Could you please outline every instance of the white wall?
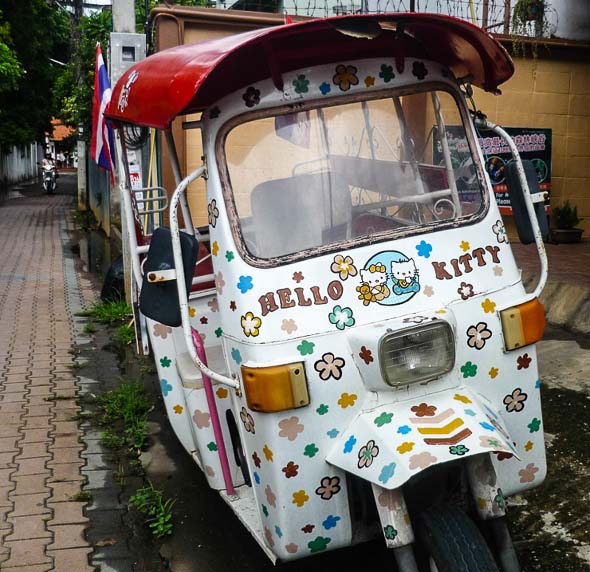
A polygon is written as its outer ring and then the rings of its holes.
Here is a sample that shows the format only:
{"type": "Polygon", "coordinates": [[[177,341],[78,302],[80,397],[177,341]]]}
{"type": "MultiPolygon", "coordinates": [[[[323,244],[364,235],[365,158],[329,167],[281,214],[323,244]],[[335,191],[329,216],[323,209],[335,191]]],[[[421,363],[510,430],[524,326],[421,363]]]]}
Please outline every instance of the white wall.
{"type": "Polygon", "coordinates": [[[31,179],[36,177],[38,173],[38,167],[37,162],[41,162],[43,155],[43,148],[35,143],[21,146],[14,146],[8,149],[0,150],[0,183],[5,183],[11,184],[31,179]]]}

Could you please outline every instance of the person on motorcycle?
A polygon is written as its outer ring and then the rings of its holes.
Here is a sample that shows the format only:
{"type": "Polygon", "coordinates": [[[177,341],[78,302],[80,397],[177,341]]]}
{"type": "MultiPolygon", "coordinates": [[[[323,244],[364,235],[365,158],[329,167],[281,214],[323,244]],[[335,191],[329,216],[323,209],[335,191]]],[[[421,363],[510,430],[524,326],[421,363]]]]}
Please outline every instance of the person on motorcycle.
{"type": "Polygon", "coordinates": [[[41,165],[43,173],[43,187],[44,191],[50,194],[54,192],[56,185],[56,180],[58,176],[57,170],[53,158],[50,154],[46,154],[45,158],[42,161],[41,165]]]}
{"type": "Polygon", "coordinates": [[[55,166],[54,160],[50,154],[46,154],[43,160],[42,161],[42,168],[44,169],[48,169],[55,166]]]}

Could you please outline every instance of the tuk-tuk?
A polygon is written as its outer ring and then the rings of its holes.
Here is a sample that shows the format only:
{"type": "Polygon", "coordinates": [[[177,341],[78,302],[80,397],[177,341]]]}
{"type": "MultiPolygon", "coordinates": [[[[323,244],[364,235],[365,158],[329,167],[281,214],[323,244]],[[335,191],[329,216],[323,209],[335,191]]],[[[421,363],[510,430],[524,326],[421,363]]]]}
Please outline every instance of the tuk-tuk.
{"type": "Polygon", "coordinates": [[[162,51],[131,67],[114,87],[107,115],[118,130],[119,180],[140,320],[149,336],[169,420],[184,448],[273,561],[297,559],[382,536],[393,552],[400,571],[431,570],[465,572],[520,569],[505,521],[506,497],[541,484],[546,472],[536,344],[542,336],[546,318],[538,298],[546,278],[543,195],[529,186],[535,179],[505,132],[473,109],[473,85],[493,94],[515,71],[508,53],[489,33],[462,20],[434,14],[404,13],[332,17],[262,29],[162,51]],[[477,140],[480,129],[493,129],[515,155],[506,168],[515,215],[523,241],[536,244],[543,266],[535,292],[525,292],[477,140]],[[166,188],[134,186],[137,135],[144,127],[162,130],[177,185],[169,201],[166,188]],[[200,130],[203,154],[195,171],[182,175],[171,127],[173,120],[185,116],[183,128],[200,130]],[[194,228],[187,196],[195,179],[205,178],[208,227],[194,228]],[[170,226],[144,223],[155,216],[170,226]]]}

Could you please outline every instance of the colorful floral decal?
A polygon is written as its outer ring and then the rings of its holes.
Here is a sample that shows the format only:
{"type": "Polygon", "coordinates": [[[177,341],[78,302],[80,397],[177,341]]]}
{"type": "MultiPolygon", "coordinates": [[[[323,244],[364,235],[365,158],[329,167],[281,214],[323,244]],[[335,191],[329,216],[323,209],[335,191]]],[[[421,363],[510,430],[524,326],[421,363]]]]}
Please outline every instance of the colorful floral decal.
{"type": "Polygon", "coordinates": [[[222,336],[223,332],[222,328],[220,327],[214,331],[214,332],[217,338],[220,338],[222,336]]]}
{"type": "Polygon", "coordinates": [[[218,298],[214,298],[208,302],[208,307],[210,308],[211,312],[218,312],[219,310],[218,298]]]}
{"type": "Polygon", "coordinates": [[[245,103],[248,108],[254,107],[260,103],[260,91],[252,86],[250,86],[242,96],[245,103]]]}
{"type": "Polygon", "coordinates": [[[495,379],[498,375],[499,373],[499,369],[495,367],[493,367],[489,370],[488,374],[491,379],[495,379]]]}
{"type": "Polygon", "coordinates": [[[308,340],[303,340],[297,347],[297,349],[302,356],[309,355],[313,354],[315,345],[315,343],[307,341],[308,340]]]}
{"type": "Polygon", "coordinates": [[[461,444],[457,445],[453,445],[449,447],[449,453],[453,455],[462,456],[466,454],[469,450],[468,448],[461,444]]]}
{"type": "Polygon", "coordinates": [[[356,394],[349,394],[345,392],[341,394],[340,398],[338,401],[338,403],[343,409],[354,406],[356,401],[358,397],[356,394]]]}
{"type": "Polygon", "coordinates": [[[530,452],[533,448],[534,446],[533,442],[529,440],[524,446],[524,448],[526,452],[530,452]]]}
{"type": "Polygon", "coordinates": [[[314,368],[319,374],[320,379],[325,380],[332,378],[339,380],[342,376],[342,370],[345,365],[345,360],[339,357],[335,357],[333,353],[329,352],[324,354],[321,359],[315,362],[314,368]]]}
{"type": "Polygon", "coordinates": [[[485,313],[493,313],[495,312],[496,304],[488,298],[487,297],[481,305],[485,313]]]}
{"type": "Polygon", "coordinates": [[[416,443],[412,442],[404,442],[395,449],[401,454],[404,454],[412,451],[416,443]]]}
{"type": "Polygon", "coordinates": [[[237,307],[236,302],[233,300],[232,300],[229,305],[229,307],[232,311],[236,311],[237,307]]]}
{"type": "Polygon", "coordinates": [[[263,453],[265,457],[265,459],[269,462],[273,462],[273,451],[265,444],[263,448],[263,453]]]}
{"type": "Polygon", "coordinates": [[[222,273],[220,270],[215,276],[215,284],[216,290],[219,295],[222,295],[225,284],[224,278],[222,273]]]}
{"type": "Polygon", "coordinates": [[[209,112],[209,117],[210,119],[214,119],[218,118],[221,112],[220,108],[217,106],[212,107],[209,112]]]}
{"type": "Polygon", "coordinates": [[[503,268],[500,266],[494,266],[493,268],[493,272],[495,276],[500,277],[503,275],[503,268]]]}
{"type": "Polygon", "coordinates": [[[485,448],[500,449],[504,448],[501,442],[497,438],[488,436],[480,436],[480,446],[485,448]]]}
{"type": "Polygon", "coordinates": [[[172,363],[170,359],[166,356],[165,356],[160,359],[160,361],[161,367],[166,368],[170,367],[171,363],[172,363]]]}
{"type": "Polygon", "coordinates": [[[506,406],[506,412],[519,412],[523,410],[525,406],[525,402],[529,396],[527,394],[522,392],[521,388],[515,388],[512,393],[505,396],[503,402],[506,406]]]}
{"type": "Polygon", "coordinates": [[[299,547],[297,544],[293,543],[288,543],[290,544],[285,545],[285,549],[288,553],[293,554],[297,553],[299,547]]]}
{"type": "Polygon", "coordinates": [[[393,67],[389,65],[385,64],[381,64],[379,76],[384,82],[384,83],[388,83],[393,79],[395,78],[395,75],[393,71],[393,67]]]}
{"type": "MultiPolygon", "coordinates": [[[[269,512],[267,507],[265,505],[261,505],[262,507],[262,511],[265,517],[267,517],[269,516],[269,512]]],[[[258,482],[257,484],[259,484],[258,482]]]]}
{"type": "Polygon", "coordinates": [[[396,467],[396,463],[393,462],[383,467],[378,478],[379,482],[385,484],[394,476],[396,467]]]}
{"type": "Polygon", "coordinates": [[[431,465],[437,462],[438,459],[429,452],[421,452],[423,453],[416,454],[410,457],[409,462],[409,466],[410,470],[425,469],[431,465]]]}
{"type": "Polygon", "coordinates": [[[532,362],[532,358],[529,357],[528,352],[523,355],[518,357],[517,360],[517,370],[526,369],[529,367],[531,362],[532,362]]]}
{"type": "Polygon", "coordinates": [[[492,229],[497,238],[498,243],[507,243],[508,241],[506,230],[504,225],[502,221],[498,220],[492,227],[492,229]]]}
{"type": "Polygon", "coordinates": [[[529,483],[535,481],[535,474],[540,470],[534,463],[530,463],[524,468],[519,471],[520,481],[522,483],[529,483]]]}
{"type": "Polygon", "coordinates": [[[208,324],[208,319],[204,316],[200,318],[200,323],[204,325],[208,324]]]}
{"type": "Polygon", "coordinates": [[[196,315],[196,309],[193,307],[189,307],[188,313],[189,311],[189,317],[194,318],[196,315]]]}
{"type": "Polygon", "coordinates": [[[467,241],[462,241],[460,244],[460,248],[465,252],[467,252],[469,249],[470,251],[470,243],[467,241]]]}
{"type": "Polygon", "coordinates": [[[423,402],[416,406],[411,406],[411,411],[418,417],[430,417],[435,416],[437,407],[433,405],[429,405],[423,402]]]}
{"type": "Polygon", "coordinates": [[[335,439],[339,434],[340,433],[338,429],[337,428],[333,428],[326,433],[329,438],[331,439],[335,439]]]}
{"type": "Polygon", "coordinates": [[[391,491],[384,491],[379,494],[378,499],[379,505],[383,507],[388,509],[389,511],[400,510],[402,506],[399,494],[394,493],[391,491]]]}
{"type": "Polygon", "coordinates": [[[349,256],[343,256],[339,254],[334,257],[334,260],[331,265],[331,271],[339,275],[339,277],[342,281],[346,280],[350,276],[356,276],[358,272],[354,264],[353,259],[349,256]]]}
{"type": "Polygon", "coordinates": [[[372,351],[365,346],[363,345],[358,355],[364,362],[367,366],[368,365],[375,360],[374,359],[372,355],[372,351]]]}
{"type": "Polygon", "coordinates": [[[252,459],[256,467],[259,468],[261,467],[261,460],[256,451],[252,455],[252,459]]]}
{"type": "Polygon", "coordinates": [[[422,62],[414,62],[412,68],[412,73],[417,79],[422,80],[425,78],[428,73],[428,72],[424,63],[422,62]]]}
{"type": "Polygon", "coordinates": [[[476,414],[473,410],[469,409],[465,409],[464,412],[467,415],[472,417],[476,416],[476,414]]]}
{"type": "Polygon", "coordinates": [[[494,426],[487,422],[480,422],[479,425],[484,429],[495,433],[496,429],[494,426]]]}
{"type": "Polygon", "coordinates": [[[308,524],[301,528],[301,529],[305,534],[309,534],[312,533],[315,528],[315,525],[311,524],[308,524]]]}
{"type": "Polygon", "coordinates": [[[460,369],[463,374],[463,378],[475,377],[477,373],[477,365],[472,363],[470,360],[463,365],[460,369]]]}
{"type": "Polygon", "coordinates": [[[234,251],[227,250],[225,256],[227,261],[230,262],[233,260],[234,260],[235,256],[233,252],[234,251]]]}
{"type": "Polygon", "coordinates": [[[316,410],[316,411],[319,415],[323,415],[327,414],[329,410],[329,406],[325,404],[320,404],[316,410]]]}
{"type": "Polygon", "coordinates": [[[240,276],[237,285],[237,287],[243,295],[244,294],[248,292],[248,290],[249,290],[253,288],[253,280],[252,276],[240,276]]]}
{"type": "Polygon", "coordinates": [[[240,418],[243,424],[246,431],[255,434],[255,424],[251,414],[247,411],[245,407],[242,407],[240,414],[240,418]]]}
{"type": "Polygon", "coordinates": [[[374,86],[375,82],[375,78],[376,77],[368,75],[370,76],[366,76],[364,80],[365,85],[367,88],[372,87],[374,86]]]}
{"type": "Polygon", "coordinates": [[[284,472],[287,479],[296,477],[298,475],[299,465],[295,464],[293,461],[289,461],[286,466],[282,468],[282,472],[284,472]]]}
{"type": "Polygon", "coordinates": [[[182,414],[184,410],[183,406],[179,404],[175,405],[174,405],[173,409],[175,414],[182,414]]]}
{"type": "Polygon", "coordinates": [[[359,82],[357,75],[356,77],[357,69],[355,66],[350,65],[346,66],[346,65],[341,64],[336,67],[336,73],[333,77],[333,84],[338,85],[341,91],[348,91],[352,85],[357,85],[359,82]]]}
{"type": "Polygon", "coordinates": [[[393,417],[393,413],[382,412],[379,416],[374,419],[374,423],[379,427],[381,427],[387,424],[391,423],[393,417]]]}
{"type": "Polygon", "coordinates": [[[217,452],[218,448],[215,442],[212,441],[207,444],[207,446],[208,450],[212,452],[217,452]]]}
{"type": "Polygon", "coordinates": [[[434,294],[434,290],[432,286],[428,285],[426,285],[423,290],[423,294],[428,297],[432,297],[434,294]]]}
{"type": "Polygon", "coordinates": [[[232,359],[239,365],[243,362],[242,357],[240,351],[236,348],[232,348],[231,353],[232,359]]]}
{"type": "Polygon", "coordinates": [[[460,296],[461,296],[462,300],[466,300],[473,296],[474,296],[474,294],[473,285],[465,282],[461,282],[460,286],[457,291],[460,296]]]}
{"type": "Polygon", "coordinates": [[[205,467],[205,471],[207,475],[211,478],[215,477],[215,472],[213,468],[211,466],[207,465],[205,467]]]}
{"type": "Polygon", "coordinates": [[[487,328],[487,323],[483,322],[479,322],[478,324],[469,327],[466,332],[468,339],[467,343],[469,347],[474,348],[480,351],[485,345],[487,340],[492,336],[492,332],[487,328]]]}
{"type": "Polygon", "coordinates": [[[168,335],[172,333],[172,328],[168,326],[159,323],[155,323],[157,324],[154,324],[153,332],[155,337],[161,337],[162,339],[166,339],[168,335]]]}
{"type": "Polygon", "coordinates": [[[416,248],[418,255],[428,259],[429,258],[433,248],[432,245],[422,240],[417,246],[416,244],[416,248]]]}
{"type": "Polygon", "coordinates": [[[324,529],[329,530],[336,527],[341,518],[340,516],[330,515],[328,515],[326,519],[322,522],[322,527],[323,525],[324,529]]]}
{"type": "Polygon", "coordinates": [[[281,330],[285,331],[288,335],[292,333],[298,329],[298,327],[294,319],[283,319],[282,321],[281,330]]]}
{"type": "Polygon", "coordinates": [[[319,552],[326,550],[327,547],[331,540],[330,538],[318,536],[317,538],[312,541],[308,542],[308,547],[311,553],[319,552]]]}
{"type": "Polygon", "coordinates": [[[513,458],[513,454],[502,451],[495,451],[494,454],[495,454],[498,461],[502,461],[507,460],[513,458]]]}
{"type": "Polygon", "coordinates": [[[273,547],[274,545],[274,541],[272,537],[272,532],[266,527],[264,527],[264,532],[267,543],[270,547],[273,547]]]}
{"type": "Polygon", "coordinates": [[[161,389],[164,396],[165,398],[173,389],[172,385],[165,379],[162,379],[160,382],[161,389]]]}
{"type": "Polygon", "coordinates": [[[283,534],[281,529],[277,524],[275,527],[275,534],[276,534],[278,538],[282,538],[283,534]]]}
{"type": "Polygon", "coordinates": [[[246,337],[255,337],[259,335],[259,330],[262,322],[260,318],[255,316],[252,312],[248,312],[241,317],[241,325],[243,330],[246,337]]]}
{"type": "Polygon", "coordinates": [[[302,507],[309,499],[309,497],[305,491],[306,490],[300,490],[298,491],[293,493],[292,498],[293,498],[292,503],[293,504],[294,504],[298,507],[302,507]]]}
{"type": "Polygon", "coordinates": [[[339,305],[335,305],[333,310],[328,316],[330,323],[335,325],[338,330],[343,330],[347,327],[351,327],[355,324],[355,320],[353,317],[353,310],[347,307],[343,308],[339,305]]]}
{"type": "Polygon", "coordinates": [[[292,83],[295,89],[295,92],[299,94],[307,93],[309,89],[309,81],[304,74],[298,74],[292,83]]]}
{"type": "Polygon", "coordinates": [[[194,423],[200,429],[205,428],[210,426],[210,414],[206,412],[196,409],[193,414],[192,418],[194,423]]]}
{"type": "Polygon", "coordinates": [[[278,424],[280,428],[279,436],[286,438],[290,441],[294,441],[298,436],[298,435],[304,431],[304,425],[299,422],[299,418],[295,416],[289,417],[291,418],[281,420],[278,424]]]}
{"type": "Polygon", "coordinates": [[[385,538],[388,540],[394,540],[396,537],[398,533],[396,529],[391,525],[386,525],[383,529],[385,538]]]}
{"type": "Polygon", "coordinates": [[[320,486],[315,490],[315,494],[319,496],[324,500],[329,500],[335,495],[339,493],[341,489],[340,482],[340,477],[336,476],[333,477],[327,476],[322,478],[320,482],[320,486]]]}
{"type": "Polygon", "coordinates": [[[541,424],[541,420],[537,418],[534,418],[527,426],[530,432],[531,433],[538,432],[540,428],[541,424]]]}
{"type": "Polygon", "coordinates": [[[292,279],[298,284],[302,281],[304,280],[304,276],[302,272],[298,271],[297,271],[293,273],[292,279]]]}
{"type": "Polygon", "coordinates": [[[254,471],[253,474],[254,479],[257,485],[259,485],[261,481],[260,477],[258,473],[259,472],[254,471]]]}
{"type": "Polygon", "coordinates": [[[365,446],[361,447],[358,453],[358,461],[357,465],[359,469],[365,468],[369,468],[372,464],[374,459],[378,456],[379,452],[379,447],[376,445],[374,440],[369,440],[365,446]]]}
{"type": "Polygon", "coordinates": [[[454,396],[454,400],[460,401],[461,402],[465,404],[469,404],[472,403],[472,400],[466,396],[461,394],[456,393],[454,396]]]}
{"type": "Polygon", "coordinates": [[[215,228],[217,220],[219,216],[219,210],[216,204],[216,199],[212,199],[208,206],[208,222],[211,227],[215,228]]]}
{"type": "Polygon", "coordinates": [[[211,253],[212,251],[213,256],[217,256],[219,251],[219,245],[217,241],[214,241],[212,244],[211,253]]]}
{"type": "Polygon", "coordinates": [[[312,443],[307,445],[306,444],[303,455],[306,456],[310,458],[313,458],[319,451],[318,447],[314,444],[316,443],[312,443]]]}
{"type": "Polygon", "coordinates": [[[352,452],[353,449],[357,442],[357,440],[355,436],[351,435],[345,443],[343,450],[343,454],[348,454],[352,452]]]}
{"type": "Polygon", "coordinates": [[[405,435],[411,432],[412,430],[409,426],[405,425],[398,427],[397,432],[398,434],[405,435]]]}
{"type": "Polygon", "coordinates": [[[331,92],[331,86],[327,82],[323,82],[323,83],[319,85],[319,89],[322,94],[322,95],[326,95],[331,92]]]}

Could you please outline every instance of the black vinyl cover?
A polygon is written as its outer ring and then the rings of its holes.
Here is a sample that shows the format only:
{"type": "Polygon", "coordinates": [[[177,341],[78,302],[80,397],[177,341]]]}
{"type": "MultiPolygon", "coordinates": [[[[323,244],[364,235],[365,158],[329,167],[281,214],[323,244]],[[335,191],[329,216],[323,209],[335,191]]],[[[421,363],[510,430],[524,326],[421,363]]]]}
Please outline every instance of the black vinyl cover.
{"type": "MultiPolygon", "coordinates": [[[[534,233],[529,218],[525,202],[524,191],[521,186],[518,176],[517,166],[515,161],[510,161],[506,166],[505,171],[510,200],[519,238],[523,244],[530,244],[535,242],[534,233]]],[[[541,193],[538,180],[536,170],[532,162],[527,159],[522,161],[530,193],[532,194],[541,193]]],[[[538,202],[533,205],[543,239],[547,240],[549,236],[549,230],[548,219],[545,210],[544,202],[538,202]]]]}
{"type": "MultiPolygon", "coordinates": [[[[148,253],[144,266],[144,273],[139,302],[141,312],[146,316],[168,326],[176,327],[182,324],[176,280],[154,283],[148,282],[147,277],[150,271],[166,270],[175,268],[173,257],[171,232],[169,228],[162,227],[155,230],[152,236],[148,253]]],[[[181,231],[180,236],[186,291],[190,293],[194,270],[198,255],[199,247],[198,239],[181,231]]]]}

